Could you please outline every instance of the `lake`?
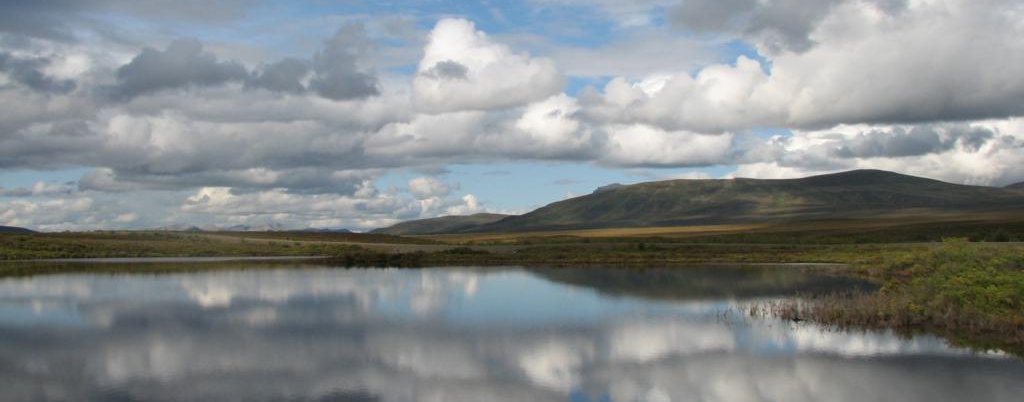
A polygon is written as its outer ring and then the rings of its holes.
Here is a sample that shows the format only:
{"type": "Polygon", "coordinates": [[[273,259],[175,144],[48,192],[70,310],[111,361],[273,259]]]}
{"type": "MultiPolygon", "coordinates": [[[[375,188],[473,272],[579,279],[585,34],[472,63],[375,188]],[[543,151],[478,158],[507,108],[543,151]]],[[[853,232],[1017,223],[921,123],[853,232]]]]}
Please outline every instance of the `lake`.
{"type": "MultiPolygon", "coordinates": [[[[714,266],[667,269],[531,268],[346,269],[326,267],[314,262],[237,262],[225,270],[144,274],[77,273],[0,278],[0,401],[205,401],[966,401],[1019,401],[1024,393],[1024,362],[1016,357],[953,348],[931,335],[905,339],[886,332],[842,332],[807,324],[746,316],[743,307],[751,302],[793,297],[798,292],[819,292],[871,285],[787,266],[728,267],[714,266]]],[[[180,262],[179,271],[216,263],[180,262]]]]}

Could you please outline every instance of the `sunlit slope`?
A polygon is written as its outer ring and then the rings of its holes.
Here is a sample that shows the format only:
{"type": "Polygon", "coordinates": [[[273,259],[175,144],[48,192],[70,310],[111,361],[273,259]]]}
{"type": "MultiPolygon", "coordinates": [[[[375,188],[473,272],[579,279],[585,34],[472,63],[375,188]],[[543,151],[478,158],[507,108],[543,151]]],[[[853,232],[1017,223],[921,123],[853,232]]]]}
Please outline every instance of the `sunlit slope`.
{"type": "Polygon", "coordinates": [[[465,232],[480,226],[498,221],[509,216],[501,214],[480,213],[466,216],[447,216],[435,218],[407,221],[389,227],[372,230],[371,233],[377,234],[400,235],[432,234],[465,232]]]}
{"type": "Polygon", "coordinates": [[[524,215],[507,217],[499,221],[466,230],[472,232],[508,232],[625,227],[700,225],[840,219],[885,216],[924,216],[936,214],[1012,211],[1024,211],[1024,192],[1001,188],[960,185],[878,170],[857,170],[847,172],[796,179],[774,180],[745,179],[697,180],[672,180],[613,187],[587,195],[553,203],[524,215]]]}

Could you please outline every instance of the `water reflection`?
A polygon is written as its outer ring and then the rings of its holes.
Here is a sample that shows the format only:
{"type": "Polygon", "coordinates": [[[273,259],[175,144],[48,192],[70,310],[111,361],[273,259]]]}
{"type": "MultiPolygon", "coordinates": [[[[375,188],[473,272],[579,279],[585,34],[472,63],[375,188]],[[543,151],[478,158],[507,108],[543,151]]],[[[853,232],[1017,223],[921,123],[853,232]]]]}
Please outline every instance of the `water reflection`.
{"type": "Polygon", "coordinates": [[[904,340],[883,333],[847,334],[770,320],[724,319],[721,312],[748,297],[783,297],[800,287],[832,283],[832,278],[796,273],[792,270],[722,271],[728,279],[712,286],[708,271],[695,270],[690,282],[683,271],[653,274],[672,276],[681,291],[673,298],[667,278],[649,286],[650,272],[595,271],[588,282],[580,271],[530,271],[510,269],[348,270],[311,267],[299,269],[126,276],[64,275],[0,279],[0,400],[250,400],[397,401],[423,400],[726,401],[1017,400],[1024,391],[1024,364],[1013,358],[974,355],[950,348],[931,336],[904,340]],[[639,290],[657,288],[654,300],[639,290]]]}

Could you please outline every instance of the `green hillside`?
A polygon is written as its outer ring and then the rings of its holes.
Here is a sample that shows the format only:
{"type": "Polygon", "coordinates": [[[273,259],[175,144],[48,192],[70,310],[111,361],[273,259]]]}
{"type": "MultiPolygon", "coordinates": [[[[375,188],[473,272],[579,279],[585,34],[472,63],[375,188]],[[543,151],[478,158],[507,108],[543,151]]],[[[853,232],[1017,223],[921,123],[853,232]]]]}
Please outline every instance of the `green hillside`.
{"type": "Polygon", "coordinates": [[[884,214],[908,214],[923,215],[941,213],[1024,211],[1024,192],[1000,188],[960,185],[878,170],[857,170],[797,179],[772,180],[750,179],[673,180],[607,187],[588,195],[553,203],[526,214],[507,218],[471,229],[476,232],[507,232],[622,227],[659,226],[818,220],[872,217],[884,214]]]}
{"type": "Polygon", "coordinates": [[[34,231],[25,228],[9,226],[0,226],[0,233],[4,233],[25,234],[34,233],[34,231]]]}

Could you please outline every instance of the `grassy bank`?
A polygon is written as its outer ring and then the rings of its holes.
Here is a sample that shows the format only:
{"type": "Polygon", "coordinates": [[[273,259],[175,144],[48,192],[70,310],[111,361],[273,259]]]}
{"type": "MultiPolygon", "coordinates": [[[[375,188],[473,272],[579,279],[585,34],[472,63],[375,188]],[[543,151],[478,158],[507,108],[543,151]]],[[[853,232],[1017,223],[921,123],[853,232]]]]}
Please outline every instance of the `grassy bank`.
{"type": "Polygon", "coordinates": [[[878,262],[856,264],[853,271],[857,275],[879,281],[883,285],[879,292],[836,294],[812,297],[799,300],[753,305],[750,314],[771,314],[785,319],[808,320],[844,328],[864,328],[891,329],[908,334],[926,332],[939,334],[957,344],[982,349],[1000,349],[1024,357],[1024,251],[1019,247],[1001,247],[972,243],[960,239],[944,241],[941,246],[928,249],[905,250],[881,254],[878,262]]]}
{"type": "Polygon", "coordinates": [[[76,233],[0,234],[0,260],[19,260],[71,258],[150,257],[295,256],[329,256],[346,265],[399,266],[438,265],[521,265],[670,264],[702,262],[846,262],[858,261],[881,252],[928,246],[885,244],[746,244],[736,243],[718,244],[661,242],[657,239],[604,239],[549,242],[542,239],[513,245],[453,245],[425,239],[380,235],[271,232],[219,232],[215,233],[169,232],[88,232],[76,233]]]}
{"type": "Polygon", "coordinates": [[[867,244],[921,242],[939,242],[945,238],[960,237],[981,242],[1024,242],[1024,221],[1019,214],[984,214],[956,215],[913,217],[899,216],[882,216],[871,218],[832,219],[819,221],[808,220],[779,223],[696,225],[668,227],[641,227],[563,230],[536,232],[470,233],[421,236],[449,243],[469,245],[508,244],[540,244],[594,242],[615,242],[751,244],[867,244]]]}
{"type": "Polygon", "coordinates": [[[0,234],[0,260],[29,260],[75,258],[169,257],[229,257],[248,256],[253,257],[276,256],[327,256],[355,252],[356,248],[343,243],[294,240],[286,238],[271,239],[236,236],[213,237],[206,234],[182,232],[79,232],[66,233],[0,234]]]}
{"type": "Polygon", "coordinates": [[[488,252],[486,248],[475,248],[461,247],[435,253],[424,253],[420,260],[427,265],[543,265],[566,266],[620,265],[631,266],[668,266],[698,263],[843,263],[866,262],[876,259],[879,253],[898,252],[914,249],[932,247],[928,245],[764,245],[738,244],[683,244],[638,242],[634,243],[585,243],[523,246],[507,253],[488,252]]]}
{"type": "MultiPolygon", "coordinates": [[[[805,298],[799,301],[754,306],[754,314],[770,314],[789,319],[809,320],[845,328],[887,328],[909,333],[920,331],[938,333],[958,343],[984,348],[995,347],[1024,356],[1024,245],[1007,243],[972,243],[962,239],[940,243],[806,244],[679,243],[645,239],[597,239],[546,243],[538,241],[514,245],[480,245],[466,246],[435,244],[431,240],[351,235],[267,233],[255,234],[226,233],[200,234],[181,232],[108,232],[54,234],[0,235],[0,259],[203,256],[329,256],[318,263],[340,266],[411,267],[458,265],[465,266],[509,265],[583,267],[669,267],[698,263],[846,263],[846,268],[831,268],[829,272],[869,279],[882,285],[880,291],[872,293],[838,294],[805,298]]],[[[0,276],[52,273],[70,269],[89,272],[96,269],[92,264],[56,265],[42,270],[43,265],[0,264],[0,276]]],[[[134,268],[119,266],[111,269],[123,272],[134,268]]]]}

